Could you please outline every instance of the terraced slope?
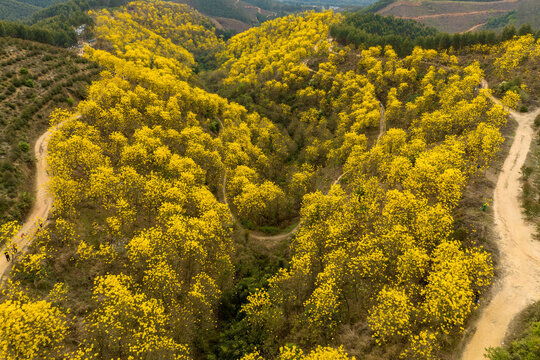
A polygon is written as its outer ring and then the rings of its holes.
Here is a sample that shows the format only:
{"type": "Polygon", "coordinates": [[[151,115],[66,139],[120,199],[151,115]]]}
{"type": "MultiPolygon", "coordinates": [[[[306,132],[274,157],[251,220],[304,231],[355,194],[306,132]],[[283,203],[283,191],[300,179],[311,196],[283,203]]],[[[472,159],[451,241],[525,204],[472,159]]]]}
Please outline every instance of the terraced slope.
{"type": "Polygon", "coordinates": [[[392,3],[376,12],[381,15],[390,15],[404,18],[417,20],[427,25],[438,28],[439,30],[453,33],[458,32],[463,32],[473,29],[479,28],[488,21],[489,18],[505,14],[518,8],[525,0],[480,1],[424,1],[420,2],[414,1],[405,0],[392,3]]]}
{"type": "Polygon", "coordinates": [[[37,43],[9,38],[0,38],[0,99],[0,222],[23,219],[32,203],[32,180],[34,176],[34,159],[30,150],[38,135],[46,129],[50,112],[57,107],[69,107],[85,97],[87,84],[101,71],[96,65],[81,58],[71,51],[37,43]]]}

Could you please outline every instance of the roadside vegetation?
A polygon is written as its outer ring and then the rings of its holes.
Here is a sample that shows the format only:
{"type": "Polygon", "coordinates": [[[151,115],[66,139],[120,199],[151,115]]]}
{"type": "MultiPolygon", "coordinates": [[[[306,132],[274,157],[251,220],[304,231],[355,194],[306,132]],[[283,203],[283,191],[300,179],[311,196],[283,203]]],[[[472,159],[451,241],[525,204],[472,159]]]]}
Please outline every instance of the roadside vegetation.
{"type": "Polygon", "coordinates": [[[540,358],[540,301],[529,306],[524,312],[523,311],[513,323],[510,333],[511,334],[505,341],[506,346],[497,348],[492,348],[488,350],[488,358],[491,360],[523,360],[536,359],[540,358]]]}
{"type": "MultiPolygon", "coordinates": [[[[496,95],[502,97],[509,93],[516,94],[513,107],[520,112],[527,112],[530,108],[538,106],[538,101],[540,94],[540,84],[538,80],[538,74],[540,70],[540,41],[531,35],[525,35],[510,41],[506,42],[489,52],[484,48],[480,47],[470,52],[472,57],[481,53],[479,58],[486,68],[487,76],[494,85],[493,90],[496,95]]],[[[513,322],[504,341],[504,346],[489,349],[487,357],[491,360],[508,360],[535,359],[540,357],[540,344],[538,340],[540,336],[540,303],[536,302],[523,311],[513,322]]],[[[526,217],[536,228],[536,241],[540,232],[540,168],[537,163],[540,157],[540,114],[534,121],[534,128],[535,136],[525,163],[521,170],[522,188],[521,199],[524,213],[526,217]]]]}
{"type": "Polygon", "coordinates": [[[530,152],[525,165],[522,170],[523,187],[522,198],[524,210],[528,219],[536,225],[536,236],[540,235],[540,168],[538,162],[540,158],[540,135],[539,131],[540,127],[540,116],[538,116],[535,121],[535,125],[536,134],[535,141],[532,145],[530,152]]]}

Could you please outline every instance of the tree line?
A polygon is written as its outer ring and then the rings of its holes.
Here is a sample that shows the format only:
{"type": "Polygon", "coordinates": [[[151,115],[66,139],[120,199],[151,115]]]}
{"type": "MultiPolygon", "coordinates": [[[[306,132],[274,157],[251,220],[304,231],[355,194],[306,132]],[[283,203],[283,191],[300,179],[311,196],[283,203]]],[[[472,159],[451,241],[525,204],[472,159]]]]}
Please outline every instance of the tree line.
{"type": "Polygon", "coordinates": [[[33,41],[56,46],[65,47],[74,46],[77,42],[77,36],[73,28],[83,24],[93,24],[92,18],[87,15],[87,10],[106,7],[116,7],[125,4],[126,0],[69,0],[69,1],[52,5],[33,14],[31,18],[26,22],[20,22],[0,21],[0,37],[10,37],[33,41]]]}
{"type": "Polygon", "coordinates": [[[400,19],[362,12],[348,13],[342,23],[331,26],[330,35],[336,39],[340,44],[360,46],[367,48],[374,46],[380,46],[391,45],[400,56],[410,55],[415,47],[419,46],[425,49],[431,49],[442,50],[452,48],[458,51],[468,46],[480,44],[485,45],[494,45],[511,39],[517,35],[533,34],[537,37],[540,36],[540,30],[537,34],[529,24],[524,24],[517,30],[514,25],[507,26],[499,33],[492,31],[484,31],[452,34],[440,32],[433,28],[427,27],[415,21],[406,19],[400,19]]]}

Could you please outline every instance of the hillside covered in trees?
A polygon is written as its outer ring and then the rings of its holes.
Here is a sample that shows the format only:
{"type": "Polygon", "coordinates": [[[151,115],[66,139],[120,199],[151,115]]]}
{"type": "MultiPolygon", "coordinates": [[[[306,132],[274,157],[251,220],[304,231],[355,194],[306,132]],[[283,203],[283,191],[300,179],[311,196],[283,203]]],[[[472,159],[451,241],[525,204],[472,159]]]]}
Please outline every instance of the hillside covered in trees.
{"type": "Polygon", "coordinates": [[[5,36],[38,42],[51,45],[63,47],[70,47],[77,44],[78,38],[74,28],[83,25],[92,25],[94,20],[86,14],[91,9],[97,9],[107,7],[115,7],[125,4],[126,0],[67,0],[69,1],[52,4],[52,5],[35,12],[25,21],[0,21],[0,36],[5,36]]]}
{"type": "Polygon", "coordinates": [[[0,3],[0,20],[16,20],[27,17],[36,11],[37,11],[41,8],[32,5],[14,0],[2,0],[0,3]]]}
{"type": "MultiPolygon", "coordinates": [[[[59,69],[102,69],[76,107],[55,111],[49,117],[52,133],[48,146],[48,189],[55,203],[45,227],[39,226],[28,253],[13,253],[13,265],[0,294],[0,348],[6,359],[234,359],[251,360],[380,359],[451,360],[460,352],[463,337],[493,281],[497,265],[484,198],[470,199],[466,193],[471,186],[486,177],[506,139],[508,109],[527,104],[525,87],[500,89],[500,104],[482,84],[486,75],[478,59],[493,78],[506,79],[526,58],[540,58],[540,46],[532,34],[476,44],[465,57],[449,45],[433,48],[412,47],[421,39],[436,38],[435,30],[410,22],[363,14],[344,15],[330,11],[295,14],[269,21],[224,41],[212,21],[186,4],[157,1],[135,1],[113,9],[95,7],[76,10],[91,18],[96,45],[85,48],[84,59],[66,55],[67,62],[46,58],[59,69]],[[354,42],[347,33],[361,27],[363,33],[383,40],[354,42]]],[[[49,70],[42,70],[43,78],[18,68],[9,78],[21,87],[9,95],[31,93],[30,80],[41,88],[49,70]]],[[[0,240],[11,244],[11,227],[0,227],[0,240]]]]}
{"type": "Polygon", "coordinates": [[[419,46],[425,49],[446,50],[452,49],[458,51],[474,45],[495,45],[511,39],[516,35],[520,36],[530,34],[538,35],[529,24],[524,24],[518,30],[512,25],[505,26],[500,32],[493,31],[481,31],[451,34],[438,31],[432,27],[428,27],[413,20],[396,18],[389,16],[382,16],[363,10],[346,14],[343,21],[331,27],[330,35],[343,45],[353,45],[357,47],[363,47],[391,45],[401,57],[412,53],[415,47],[419,46]]]}

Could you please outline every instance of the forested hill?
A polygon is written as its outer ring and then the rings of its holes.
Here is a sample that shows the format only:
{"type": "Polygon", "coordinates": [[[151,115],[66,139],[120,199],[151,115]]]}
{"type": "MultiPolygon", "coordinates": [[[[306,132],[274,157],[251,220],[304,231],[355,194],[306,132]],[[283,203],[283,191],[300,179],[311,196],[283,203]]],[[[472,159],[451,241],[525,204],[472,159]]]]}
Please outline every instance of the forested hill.
{"type": "Polygon", "coordinates": [[[438,32],[436,29],[428,27],[415,21],[404,19],[400,19],[392,17],[384,17],[360,11],[355,13],[351,13],[343,22],[343,24],[362,29],[363,30],[368,33],[375,34],[381,36],[396,35],[400,35],[408,38],[414,40],[419,37],[434,35],[438,32]]]}
{"type": "MultiPolygon", "coordinates": [[[[334,11],[305,12],[271,20],[224,41],[208,18],[185,4],[157,1],[134,1],[120,7],[89,10],[97,42],[84,50],[84,57],[104,69],[76,108],[54,112],[50,118],[52,133],[48,146],[48,187],[55,204],[46,226],[36,234],[28,253],[17,252],[8,280],[0,285],[0,347],[6,359],[102,360],[124,359],[327,360],[371,359],[454,360],[460,342],[492,282],[494,269],[488,214],[480,210],[490,195],[470,197],[471,185],[487,183],[486,175],[502,147],[508,112],[479,87],[485,76],[478,59],[488,63],[491,71],[507,78],[516,64],[540,58],[540,46],[531,34],[493,46],[486,44],[471,48],[467,58],[445,50],[415,48],[403,56],[389,44],[341,46],[329,36],[331,27],[341,24],[347,17],[334,11]]],[[[520,92],[512,89],[501,96],[505,106],[522,106],[520,92]]],[[[406,23],[419,38],[432,30],[406,23]]],[[[0,240],[10,242],[8,227],[0,225],[0,240]]],[[[20,69],[15,80],[29,80],[20,69]]],[[[373,23],[370,30],[389,35],[373,23]]]]}
{"type": "MultiPolygon", "coordinates": [[[[9,36],[65,47],[74,46],[77,42],[77,38],[74,28],[83,25],[93,25],[93,20],[86,14],[90,9],[113,8],[126,4],[127,0],[72,0],[53,2],[36,2],[45,7],[38,7],[24,3],[8,3],[15,0],[0,0],[0,36],[9,36]],[[20,7],[24,10],[24,16],[15,10],[20,7]],[[5,11],[3,5],[3,1],[5,2],[5,11]],[[2,17],[3,11],[6,16],[2,17]],[[16,22],[12,20],[21,20],[16,22]]],[[[303,6],[282,4],[271,0],[260,1],[256,0],[251,0],[252,3],[242,1],[228,0],[178,0],[173,2],[187,4],[208,16],[212,17],[220,34],[229,37],[239,32],[269,19],[300,11],[307,8],[303,6]]],[[[88,36],[92,33],[84,33],[88,36]]]]}
{"type": "Polygon", "coordinates": [[[0,20],[19,20],[28,18],[32,14],[57,2],[63,1],[61,0],[0,0],[0,20]]]}
{"type": "Polygon", "coordinates": [[[223,17],[232,18],[246,22],[251,22],[252,18],[248,12],[245,8],[238,5],[239,2],[235,0],[186,0],[185,2],[189,5],[201,12],[209,16],[216,16],[223,17]]]}
{"type": "Polygon", "coordinates": [[[225,35],[235,34],[270,19],[286,15],[291,13],[295,13],[312,8],[312,7],[299,4],[283,3],[276,0],[178,0],[174,2],[187,4],[207,16],[211,17],[225,35]]]}
{"type": "Polygon", "coordinates": [[[14,0],[0,0],[0,20],[16,20],[28,17],[29,16],[41,8],[30,4],[25,3],[14,0]]]}
{"type": "Polygon", "coordinates": [[[396,18],[392,16],[381,16],[362,9],[361,11],[345,13],[345,18],[341,23],[332,25],[330,35],[342,44],[352,44],[358,47],[367,47],[381,45],[391,45],[397,51],[400,56],[411,54],[416,45],[428,49],[444,50],[452,48],[458,50],[475,45],[494,45],[511,39],[516,35],[522,35],[531,34],[538,35],[528,23],[517,29],[512,25],[506,27],[499,32],[493,31],[482,31],[452,34],[441,32],[413,20],[396,18]]]}
{"type": "Polygon", "coordinates": [[[0,36],[8,36],[22,39],[35,41],[56,46],[67,47],[77,44],[77,35],[75,31],[75,27],[85,24],[92,25],[93,21],[87,14],[88,10],[98,8],[119,6],[127,2],[124,0],[68,0],[68,1],[55,4],[35,12],[25,21],[0,21],[0,36]]]}

